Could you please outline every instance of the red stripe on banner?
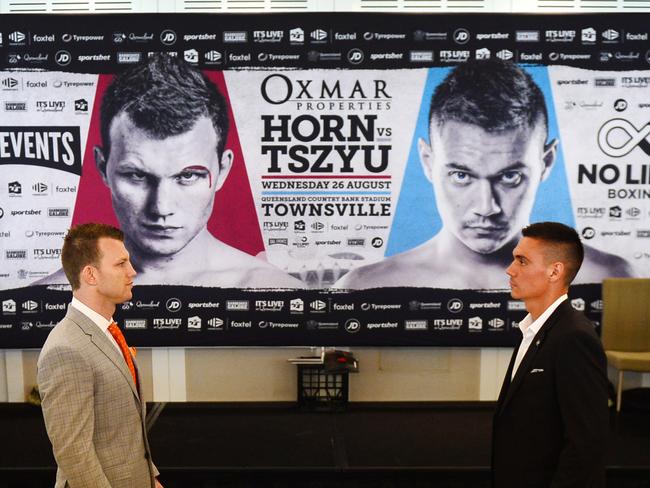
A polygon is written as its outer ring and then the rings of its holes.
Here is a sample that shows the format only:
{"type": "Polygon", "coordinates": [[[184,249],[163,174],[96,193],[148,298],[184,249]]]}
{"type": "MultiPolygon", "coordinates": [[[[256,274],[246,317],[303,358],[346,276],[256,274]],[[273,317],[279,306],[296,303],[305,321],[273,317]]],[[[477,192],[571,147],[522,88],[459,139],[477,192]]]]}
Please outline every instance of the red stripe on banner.
{"type": "Polygon", "coordinates": [[[97,82],[97,88],[90,122],[89,131],[83,158],[82,175],[79,185],[72,221],[72,225],[94,222],[109,224],[117,227],[119,225],[112,206],[110,191],[103,181],[96,167],[93,151],[95,147],[102,147],[100,128],[100,108],[103,95],[113,78],[113,75],[100,75],[97,82]]]}
{"type": "Polygon", "coordinates": [[[266,175],[261,177],[264,179],[302,179],[300,180],[309,179],[391,179],[391,176],[377,175],[266,175]]]}
{"type": "MultiPolygon", "coordinates": [[[[212,214],[207,224],[207,228],[213,235],[227,244],[251,255],[256,255],[264,250],[263,242],[237,131],[224,78],[222,72],[205,72],[209,79],[214,82],[227,100],[229,107],[230,130],[225,146],[233,152],[234,160],[230,173],[222,187],[217,193],[212,214]]],[[[72,225],[90,222],[99,222],[119,226],[112,205],[110,192],[100,176],[95,164],[93,148],[102,145],[100,130],[100,106],[105,91],[113,79],[113,75],[99,75],[98,83],[83,161],[82,173],[72,220],[72,225]]]]}
{"type": "Polygon", "coordinates": [[[214,209],[207,225],[208,230],[219,239],[227,244],[251,255],[256,255],[265,250],[250,185],[242,152],[228,92],[224,77],[222,72],[206,71],[206,75],[219,89],[226,99],[228,106],[228,114],[230,122],[230,128],[225,147],[233,151],[234,159],[233,165],[227,178],[221,189],[217,192],[214,209]]]}

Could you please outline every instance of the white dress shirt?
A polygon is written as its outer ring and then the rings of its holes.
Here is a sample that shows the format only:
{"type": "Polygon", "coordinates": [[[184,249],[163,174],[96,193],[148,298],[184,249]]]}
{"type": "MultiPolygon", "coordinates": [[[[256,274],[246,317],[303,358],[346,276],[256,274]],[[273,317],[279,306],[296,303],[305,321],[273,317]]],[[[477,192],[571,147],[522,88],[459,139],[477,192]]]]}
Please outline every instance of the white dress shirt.
{"type": "Polygon", "coordinates": [[[523,338],[518,350],[513,367],[511,376],[511,380],[513,379],[519,366],[530,346],[534,338],[546,321],[559,305],[569,297],[565,294],[561,296],[554,302],[534,321],[530,313],[519,323],[519,328],[522,332],[523,338]]]}
{"type": "Polygon", "coordinates": [[[112,319],[108,320],[74,297],[73,297],[70,305],[86,316],[94,324],[108,337],[110,341],[122,355],[121,349],[108,329],[109,325],[112,323],[112,319]]]}

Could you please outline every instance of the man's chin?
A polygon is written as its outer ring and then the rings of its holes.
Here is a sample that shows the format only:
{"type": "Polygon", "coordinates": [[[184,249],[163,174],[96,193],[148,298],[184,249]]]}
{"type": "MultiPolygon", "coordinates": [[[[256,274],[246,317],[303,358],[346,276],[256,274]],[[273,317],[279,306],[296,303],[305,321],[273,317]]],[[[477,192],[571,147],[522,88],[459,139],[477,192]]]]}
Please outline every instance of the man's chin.
{"type": "Polygon", "coordinates": [[[168,258],[175,255],[187,245],[187,242],[180,242],[177,240],[166,240],[162,239],[154,241],[149,240],[140,243],[136,243],[140,256],[147,258],[168,258]]]}
{"type": "Polygon", "coordinates": [[[487,255],[495,253],[502,249],[506,245],[507,241],[501,239],[495,240],[496,239],[480,238],[474,238],[463,241],[466,247],[475,252],[480,254],[487,255]]]}

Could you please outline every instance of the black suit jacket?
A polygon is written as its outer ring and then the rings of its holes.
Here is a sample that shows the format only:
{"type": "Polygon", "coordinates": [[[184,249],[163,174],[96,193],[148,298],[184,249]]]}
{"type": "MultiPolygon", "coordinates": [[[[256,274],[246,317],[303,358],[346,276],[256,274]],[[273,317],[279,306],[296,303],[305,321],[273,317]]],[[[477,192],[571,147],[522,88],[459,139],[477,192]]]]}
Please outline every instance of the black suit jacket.
{"type": "Polygon", "coordinates": [[[494,420],[492,446],[492,475],[494,488],[605,488],[604,456],[609,430],[608,399],[608,382],[606,374],[606,360],[602,345],[589,320],[571,307],[569,300],[565,300],[556,309],[536,335],[511,381],[511,375],[518,348],[514,351],[499,397],[494,420]]]}

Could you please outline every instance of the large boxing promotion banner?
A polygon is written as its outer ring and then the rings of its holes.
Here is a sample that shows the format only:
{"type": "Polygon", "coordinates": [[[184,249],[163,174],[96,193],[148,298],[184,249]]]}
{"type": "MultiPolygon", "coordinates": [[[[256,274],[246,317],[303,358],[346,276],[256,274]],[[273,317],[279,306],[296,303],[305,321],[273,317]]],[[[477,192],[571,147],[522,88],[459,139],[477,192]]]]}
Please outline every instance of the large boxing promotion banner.
{"type": "Polygon", "coordinates": [[[510,297],[506,272],[522,227],[532,222],[559,221],[577,229],[585,245],[585,261],[570,294],[573,307],[585,311],[598,328],[601,313],[600,284],[605,277],[650,276],[650,88],[649,16],[636,14],[611,16],[318,14],[238,15],[3,16],[0,34],[0,347],[39,347],[66,309],[72,293],[59,261],[63,237],[71,226],[91,221],[121,227],[137,276],[133,299],[118,307],[117,315],[131,343],[143,346],[244,345],[512,345],[525,304],[510,297]]]}

